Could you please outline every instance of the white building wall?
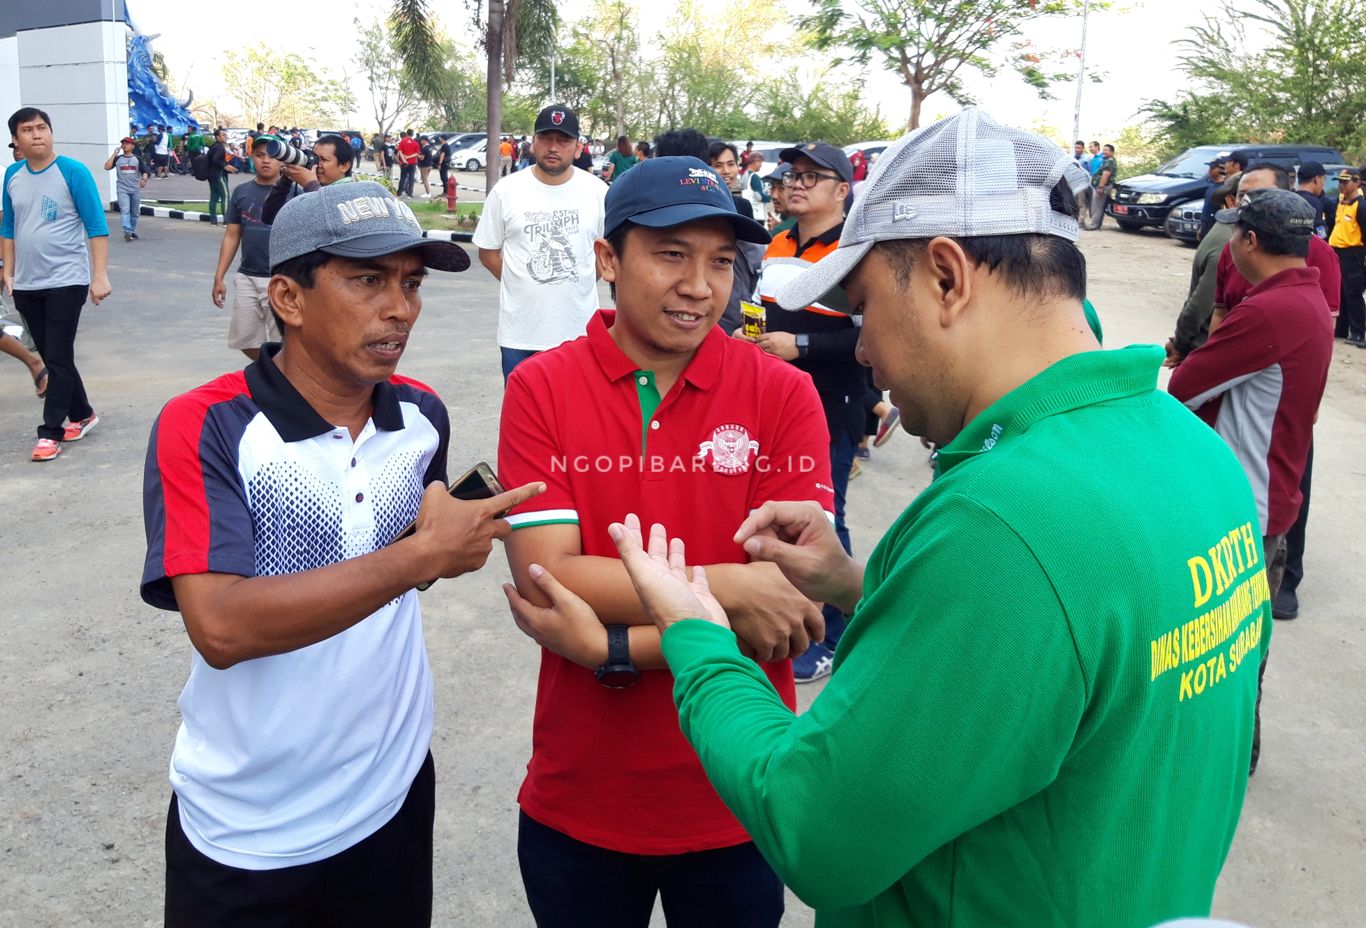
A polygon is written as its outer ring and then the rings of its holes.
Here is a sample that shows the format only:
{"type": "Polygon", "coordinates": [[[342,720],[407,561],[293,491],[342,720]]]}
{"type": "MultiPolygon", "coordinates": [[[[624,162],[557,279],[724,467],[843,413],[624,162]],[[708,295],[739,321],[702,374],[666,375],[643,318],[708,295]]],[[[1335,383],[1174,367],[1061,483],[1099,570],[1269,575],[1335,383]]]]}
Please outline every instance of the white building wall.
{"type": "MultiPolygon", "coordinates": [[[[126,26],[120,22],[93,22],[74,25],[20,31],[16,37],[19,100],[3,112],[6,119],[19,105],[34,106],[48,112],[53,124],[54,144],[58,153],[77,159],[89,168],[107,202],[115,201],[115,179],[112,172],[105,171],[102,165],[128,131],[129,116],[126,47],[126,26]]],[[[0,46],[0,77],[4,72],[3,46],[0,46]]]]}
{"type": "MultiPolygon", "coordinates": [[[[0,124],[20,106],[19,85],[18,40],[16,35],[0,39],[0,124]]],[[[10,141],[7,129],[0,130],[0,141],[6,142],[10,141]]],[[[0,169],[7,160],[3,155],[4,150],[0,146],[0,169]]]]}

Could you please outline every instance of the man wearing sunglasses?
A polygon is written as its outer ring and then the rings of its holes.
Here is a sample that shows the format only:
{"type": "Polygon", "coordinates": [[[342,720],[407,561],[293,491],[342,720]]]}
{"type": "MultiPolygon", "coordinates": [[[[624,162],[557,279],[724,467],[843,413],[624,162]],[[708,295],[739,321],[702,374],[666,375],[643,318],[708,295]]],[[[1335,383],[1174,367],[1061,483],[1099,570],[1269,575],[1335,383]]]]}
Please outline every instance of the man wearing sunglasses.
{"type": "MultiPolygon", "coordinates": [[[[853,353],[860,333],[855,321],[840,308],[817,303],[791,313],[777,306],[776,291],[836,248],[844,227],[845,206],[853,176],[852,164],[841,149],[821,141],[781,151],[780,161],[792,166],[782,178],[788,213],[797,223],[785,233],[776,235],[767,250],[760,271],[759,294],[766,309],[766,331],[755,342],[768,353],[788,361],[810,375],[822,402],[829,431],[836,529],[846,551],[851,547],[844,519],[846,490],[856,449],[864,431],[869,388],[866,374],[853,353]]],[[[812,644],[807,652],[792,662],[797,682],[808,682],[827,675],[846,619],[834,606],[825,607],[826,639],[812,644]]]]}

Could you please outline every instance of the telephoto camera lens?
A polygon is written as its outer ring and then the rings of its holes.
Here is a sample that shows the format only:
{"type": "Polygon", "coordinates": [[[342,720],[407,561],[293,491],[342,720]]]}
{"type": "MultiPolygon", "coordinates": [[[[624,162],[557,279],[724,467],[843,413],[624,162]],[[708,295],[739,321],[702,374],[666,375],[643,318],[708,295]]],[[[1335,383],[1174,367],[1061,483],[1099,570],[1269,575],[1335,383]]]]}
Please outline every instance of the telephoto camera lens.
{"type": "Polygon", "coordinates": [[[311,158],[304,151],[278,139],[271,139],[266,142],[265,151],[268,156],[287,165],[309,166],[311,158]]]}

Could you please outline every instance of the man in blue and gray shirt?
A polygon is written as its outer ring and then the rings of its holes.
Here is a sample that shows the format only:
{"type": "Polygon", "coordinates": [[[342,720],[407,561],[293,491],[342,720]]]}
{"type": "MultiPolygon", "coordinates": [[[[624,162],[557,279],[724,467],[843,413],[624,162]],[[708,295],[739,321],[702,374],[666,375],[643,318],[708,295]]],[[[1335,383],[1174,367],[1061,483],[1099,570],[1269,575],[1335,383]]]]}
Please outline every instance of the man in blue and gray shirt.
{"type": "Polygon", "coordinates": [[[86,294],[96,306],[113,292],[107,272],[108,234],[101,197],[89,170],[77,160],[54,153],[51,121],[43,110],[24,106],[9,117],[8,126],[19,154],[25,159],[8,167],[3,180],[3,220],[0,224],[0,241],[4,264],[0,283],[10,292],[48,368],[49,382],[37,443],[32,454],[33,461],[49,461],[61,454],[61,442],[79,441],[98,422],[75,364],[74,342],[86,294]]]}
{"type": "Polygon", "coordinates": [[[104,165],[105,170],[116,170],[116,189],[124,242],[138,239],[136,229],[140,208],[140,196],[150,174],[145,163],[135,152],[135,139],[126,136],[121,143],[121,148],[113,153],[104,165]]]}

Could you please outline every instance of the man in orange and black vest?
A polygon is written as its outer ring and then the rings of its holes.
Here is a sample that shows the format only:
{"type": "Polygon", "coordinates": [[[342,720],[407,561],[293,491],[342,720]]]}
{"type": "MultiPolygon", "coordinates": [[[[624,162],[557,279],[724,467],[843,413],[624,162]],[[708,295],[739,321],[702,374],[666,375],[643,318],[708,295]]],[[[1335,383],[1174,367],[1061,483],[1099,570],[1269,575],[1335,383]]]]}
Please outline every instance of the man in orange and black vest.
{"type": "Polygon", "coordinates": [[[1366,250],[1361,223],[1366,217],[1360,214],[1363,197],[1361,190],[1361,172],[1356,168],[1344,168],[1339,175],[1339,197],[1334,224],[1328,240],[1338,257],[1341,269],[1341,311],[1335,326],[1335,337],[1344,339],[1360,348],[1366,348],[1366,302],[1363,298],[1363,291],[1366,287],[1366,250]]]}
{"type": "MultiPolygon", "coordinates": [[[[846,551],[852,550],[845,520],[845,496],[856,449],[864,430],[868,389],[867,373],[854,355],[860,332],[856,320],[840,308],[817,303],[796,312],[781,310],[774,297],[780,287],[836,248],[843,229],[845,205],[854,172],[844,151],[827,143],[817,142],[782,151],[779,159],[792,167],[782,178],[789,213],[797,224],[774,238],[763,257],[758,291],[766,310],[766,332],[756,340],[763,350],[790,362],[810,375],[823,404],[829,433],[836,530],[846,551]]],[[[829,674],[833,661],[833,652],[845,625],[845,616],[829,605],[825,609],[827,635],[824,642],[814,642],[806,653],[792,662],[797,682],[807,682],[829,674]]]]}

